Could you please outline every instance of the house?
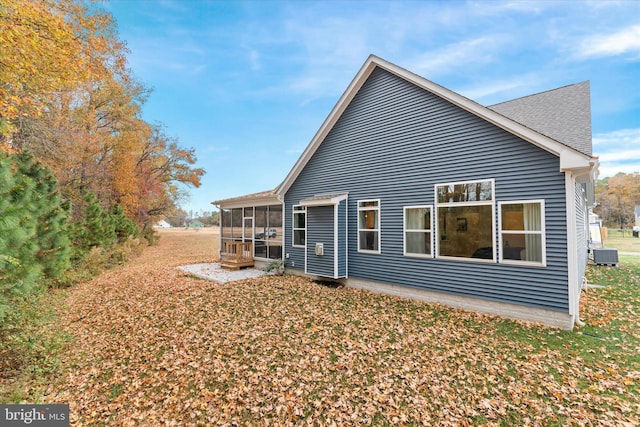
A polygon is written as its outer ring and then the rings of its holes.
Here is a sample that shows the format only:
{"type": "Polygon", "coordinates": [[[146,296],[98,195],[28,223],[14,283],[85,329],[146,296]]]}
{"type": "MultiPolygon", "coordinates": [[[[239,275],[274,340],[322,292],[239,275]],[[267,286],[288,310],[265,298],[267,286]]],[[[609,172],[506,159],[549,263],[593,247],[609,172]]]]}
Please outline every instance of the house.
{"type": "Polygon", "coordinates": [[[171,228],[171,225],[165,220],[160,220],[152,227],[157,228],[171,228]]]}
{"type": "Polygon", "coordinates": [[[639,229],[640,229],[640,206],[635,206],[635,217],[634,230],[639,229]]]}
{"type": "Polygon", "coordinates": [[[343,281],[345,285],[414,298],[571,329],[579,319],[579,301],[587,259],[588,235],[588,209],[593,203],[593,186],[599,161],[592,156],[589,82],[584,82],[490,106],[483,106],[398,66],[372,55],[368,58],[283,182],[274,190],[214,202],[221,210],[221,242],[252,241],[257,260],[284,259],[288,272],[343,281]],[[265,230],[275,230],[275,237],[266,239],[265,230]]]}

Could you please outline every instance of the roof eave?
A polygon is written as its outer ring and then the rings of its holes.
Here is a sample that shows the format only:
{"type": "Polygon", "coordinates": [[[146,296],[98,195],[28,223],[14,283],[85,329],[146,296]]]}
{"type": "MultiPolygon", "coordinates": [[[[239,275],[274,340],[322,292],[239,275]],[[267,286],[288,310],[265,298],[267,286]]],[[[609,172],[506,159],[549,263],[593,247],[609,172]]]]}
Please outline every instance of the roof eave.
{"type": "Polygon", "coordinates": [[[269,196],[253,197],[234,199],[220,200],[212,202],[211,203],[221,209],[226,208],[236,208],[280,204],[282,203],[277,194],[274,194],[269,196]]]}
{"type": "Polygon", "coordinates": [[[341,194],[331,194],[323,196],[316,196],[306,199],[300,200],[299,205],[307,207],[318,206],[326,206],[335,205],[348,198],[348,193],[343,193],[341,194]]]}

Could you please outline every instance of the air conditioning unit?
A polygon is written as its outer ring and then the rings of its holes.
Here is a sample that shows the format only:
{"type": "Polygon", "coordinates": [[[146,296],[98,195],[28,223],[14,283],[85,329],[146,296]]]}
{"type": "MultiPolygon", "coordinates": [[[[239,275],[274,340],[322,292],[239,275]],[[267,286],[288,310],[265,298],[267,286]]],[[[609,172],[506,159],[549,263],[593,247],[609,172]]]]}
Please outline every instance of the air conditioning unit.
{"type": "Polygon", "coordinates": [[[594,261],[596,265],[611,265],[616,266],[619,262],[618,257],[618,253],[617,249],[607,248],[601,248],[597,249],[593,249],[593,253],[594,261]]]}

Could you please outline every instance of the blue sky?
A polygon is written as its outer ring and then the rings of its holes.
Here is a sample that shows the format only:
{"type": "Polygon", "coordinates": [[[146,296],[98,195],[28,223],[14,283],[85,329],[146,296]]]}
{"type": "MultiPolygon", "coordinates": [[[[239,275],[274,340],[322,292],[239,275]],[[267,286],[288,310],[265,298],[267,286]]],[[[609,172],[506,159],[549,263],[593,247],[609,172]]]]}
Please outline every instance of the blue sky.
{"type": "Polygon", "coordinates": [[[129,63],[135,77],[154,90],[142,112],[146,121],[163,123],[167,134],[177,138],[183,147],[195,147],[199,166],[207,171],[200,188],[189,190],[190,198],[182,204],[186,210],[210,211],[214,200],[272,189],[282,181],[370,53],[374,54],[487,106],[491,104],[586,80],[591,82],[592,120],[594,154],[600,156],[600,177],[640,171],[640,1],[337,1],[282,1],[112,0],[103,5],[117,20],[119,34],[130,50],[129,63]]]}

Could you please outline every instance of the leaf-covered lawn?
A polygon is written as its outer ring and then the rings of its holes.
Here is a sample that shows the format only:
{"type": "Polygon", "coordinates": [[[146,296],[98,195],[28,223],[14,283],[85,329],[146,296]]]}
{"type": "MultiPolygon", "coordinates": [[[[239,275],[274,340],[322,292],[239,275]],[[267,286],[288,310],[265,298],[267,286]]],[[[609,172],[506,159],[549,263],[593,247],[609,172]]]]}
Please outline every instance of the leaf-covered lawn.
{"type": "Polygon", "coordinates": [[[330,287],[297,277],[268,277],[221,285],[190,277],[174,268],[180,264],[211,261],[214,237],[208,233],[163,233],[160,242],[124,268],[113,270],[70,291],[60,323],[75,339],[62,356],[65,369],[42,393],[43,402],[70,403],[73,424],[144,425],[302,425],[407,424],[450,425],[637,425],[640,421],[640,359],[639,271],[621,267],[615,271],[625,282],[607,289],[588,291],[587,321],[595,324],[570,333],[566,332],[354,289],[330,287]],[[624,301],[611,300],[623,289],[624,301]],[[610,314],[599,307],[616,309],[610,314]]]}

